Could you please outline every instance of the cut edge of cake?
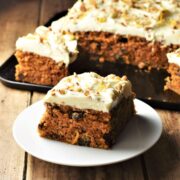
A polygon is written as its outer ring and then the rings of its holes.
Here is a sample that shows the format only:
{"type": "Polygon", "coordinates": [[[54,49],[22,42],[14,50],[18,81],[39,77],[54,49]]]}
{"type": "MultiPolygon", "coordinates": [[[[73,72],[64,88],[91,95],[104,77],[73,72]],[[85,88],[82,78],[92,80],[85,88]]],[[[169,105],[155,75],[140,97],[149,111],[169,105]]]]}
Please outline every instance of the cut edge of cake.
{"type": "Polygon", "coordinates": [[[78,0],[69,11],[67,15],[56,21],[52,22],[51,27],[56,32],[63,30],[72,32],[79,38],[78,43],[81,52],[87,53],[90,57],[90,59],[95,59],[101,62],[108,61],[115,62],[123,60],[127,64],[131,64],[143,68],[152,69],[150,68],[167,69],[168,65],[166,54],[180,47],[179,39],[180,31],[180,22],[179,18],[180,14],[180,6],[179,2],[173,1],[162,1],[160,2],[144,0],[140,1],[118,1],[94,1],[86,0],[82,1],[78,0]],[[109,43],[112,46],[109,48],[109,43]]]}
{"type": "Polygon", "coordinates": [[[167,70],[170,75],[171,76],[169,76],[164,80],[166,80],[166,84],[164,88],[165,90],[169,90],[173,91],[178,94],[180,95],[180,48],[175,51],[167,54],[168,59],[169,63],[169,66],[167,70]]]}

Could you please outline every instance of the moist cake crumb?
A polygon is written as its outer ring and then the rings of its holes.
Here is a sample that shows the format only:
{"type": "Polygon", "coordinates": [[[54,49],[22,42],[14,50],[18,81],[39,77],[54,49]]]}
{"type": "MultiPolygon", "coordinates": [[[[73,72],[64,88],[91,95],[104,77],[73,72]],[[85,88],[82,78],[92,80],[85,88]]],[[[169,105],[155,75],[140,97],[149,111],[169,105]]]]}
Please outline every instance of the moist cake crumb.
{"type": "Polygon", "coordinates": [[[167,70],[170,75],[170,76],[165,79],[166,81],[165,90],[171,90],[180,95],[180,47],[179,49],[171,53],[168,53],[167,56],[168,57],[169,65],[167,70]]]}
{"type": "Polygon", "coordinates": [[[38,126],[38,129],[40,136],[76,145],[88,146],[96,148],[102,148],[106,149],[111,147],[116,141],[118,136],[135,113],[133,99],[135,98],[131,88],[131,84],[125,76],[121,78],[112,74],[104,77],[92,72],[89,73],[77,74],[63,78],[52,90],[51,89],[47,94],[44,99],[46,110],[38,126]],[[86,95],[87,90],[89,90],[89,94],[86,95]],[[62,89],[63,93],[60,93],[62,89]],[[54,95],[52,96],[52,91],[54,95]]]}

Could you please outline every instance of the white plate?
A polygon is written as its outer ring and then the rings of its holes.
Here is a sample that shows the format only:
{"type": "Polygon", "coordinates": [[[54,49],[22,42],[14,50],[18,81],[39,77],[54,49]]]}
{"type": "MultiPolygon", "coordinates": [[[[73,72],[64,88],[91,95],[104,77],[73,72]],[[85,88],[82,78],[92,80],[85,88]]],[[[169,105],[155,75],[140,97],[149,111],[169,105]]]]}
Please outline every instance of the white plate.
{"type": "Polygon", "coordinates": [[[162,125],[161,120],[155,110],[145,103],[141,101],[136,99],[135,101],[135,106],[137,114],[130,122],[120,136],[117,143],[113,148],[109,150],[105,150],[74,145],[68,144],[39,137],[37,130],[37,126],[42,115],[45,110],[42,101],[37,102],[24,110],[17,118],[14,124],[13,129],[13,135],[18,145],[22,147],[26,151],[30,154],[40,159],[54,163],[58,164],[74,166],[94,166],[110,164],[123,161],[134,157],[144,152],[154,145],[160,137],[162,130],[162,125]]]}

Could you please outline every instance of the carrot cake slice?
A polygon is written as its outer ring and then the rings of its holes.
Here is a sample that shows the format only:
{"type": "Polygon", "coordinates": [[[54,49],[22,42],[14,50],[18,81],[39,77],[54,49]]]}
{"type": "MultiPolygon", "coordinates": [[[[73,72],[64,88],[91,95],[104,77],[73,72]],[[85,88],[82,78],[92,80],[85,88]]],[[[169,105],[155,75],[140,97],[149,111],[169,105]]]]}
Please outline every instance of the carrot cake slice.
{"type": "Polygon", "coordinates": [[[78,52],[77,49],[77,41],[74,35],[70,33],[59,32],[57,33],[54,32],[49,28],[41,26],[36,29],[34,34],[28,34],[27,36],[21,37],[17,40],[16,45],[16,51],[15,55],[18,61],[18,65],[16,66],[16,70],[15,79],[18,81],[28,82],[36,84],[47,85],[54,85],[58,83],[60,79],[68,75],[68,65],[73,62],[76,58],[78,52]]]}
{"type": "Polygon", "coordinates": [[[169,53],[167,55],[169,63],[168,71],[170,74],[170,76],[166,78],[166,81],[165,90],[169,89],[175,92],[180,95],[180,49],[176,50],[175,52],[169,53]]]}
{"type": "Polygon", "coordinates": [[[118,136],[135,112],[133,103],[134,95],[131,88],[131,84],[125,76],[121,77],[112,74],[105,77],[103,77],[93,72],[88,73],[76,74],[64,78],[51,90],[47,94],[44,99],[46,110],[38,126],[38,129],[40,136],[76,145],[88,146],[98,148],[110,148],[116,141],[118,136]]]}
{"type": "Polygon", "coordinates": [[[80,0],[75,3],[66,16],[52,23],[51,28],[55,31],[61,31],[63,30],[73,32],[78,38],[78,44],[80,52],[88,55],[91,59],[98,60],[101,62],[108,61],[115,62],[120,61],[137,66],[140,68],[147,68],[168,69],[168,60],[166,56],[167,53],[177,49],[180,45],[179,36],[180,38],[180,2],[173,0],[128,0],[84,0],[80,0]]]}

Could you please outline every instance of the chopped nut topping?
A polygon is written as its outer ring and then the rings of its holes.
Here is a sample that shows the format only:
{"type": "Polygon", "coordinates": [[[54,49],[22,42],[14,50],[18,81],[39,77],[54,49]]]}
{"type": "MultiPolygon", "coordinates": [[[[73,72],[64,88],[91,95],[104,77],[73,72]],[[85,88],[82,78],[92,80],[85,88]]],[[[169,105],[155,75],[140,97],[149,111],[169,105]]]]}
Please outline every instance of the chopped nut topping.
{"type": "Polygon", "coordinates": [[[170,21],[170,25],[175,29],[180,29],[180,20],[175,20],[171,19],[170,21]]]}
{"type": "Polygon", "coordinates": [[[124,76],[120,79],[124,80],[128,80],[127,76],[124,76]]]}
{"type": "MultiPolygon", "coordinates": [[[[179,3],[175,1],[170,1],[165,2],[165,0],[163,1],[151,0],[119,0],[114,0],[110,2],[109,1],[99,0],[100,1],[92,0],[85,0],[81,3],[80,7],[80,11],[84,12],[84,17],[87,13],[88,10],[90,14],[93,11],[98,13],[94,14],[95,18],[100,23],[104,23],[106,22],[108,18],[117,19],[118,17],[117,23],[123,24],[127,25],[128,24],[136,25],[138,27],[142,27],[149,28],[156,27],[156,25],[162,24],[166,18],[172,15],[172,13],[169,9],[169,5],[171,5],[177,8],[179,7],[179,3]],[[105,14],[105,16],[101,16],[101,12],[105,14]]],[[[83,16],[82,12],[81,14],[77,9],[74,9],[78,12],[75,13],[78,14],[79,18],[83,16]]]]}
{"type": "Polygon", "coordinates": [[[159,16],[158,19],[158,23],[162,23],[166,18],[169,14],[170,16],[170,12],[166,9],[165,9],[161,11],[159,16]]]}
{"type": "Polygon", "coordinates": [[[86,11],[86,8],[84,3],[82,3],[80,7],[80,10],[84,12],[86,11]]]}
{"type": "Polygon", "coordinates": [[[94,6],[95,7],[97,7],[97,3],[96,0],[88,0],[90,4],[94,6]]]}
{"type": "Polygon", "coordinates": [[[89,95],[89,91],[85,91],[84,94],[86,96],[88,96],[89,95]]]}
{"type": "Polygon", "coordinates": [[[107,21],[107,18],[105,17],[97,17],[97,21],[100,21],[98,22],[103,23],[107,21]]]}
{"type": "Polygon", "coordinates": [[[59,90],[60,94],[64,95],[65,94],[65,90],[59,90]]]}
{"type": "Polygon", "coordinates": [[[112,8],[112,12],[110,16],[114,19],[114,18],[118,18],[120,14],[120,10],[119,12],[118,10],[114,8],[113,10],[112,8]]]}
{"type": "Polygon", "coordinates": [[[51,93],[52,96],[56,95],[55,94],[55,90],[52,90],[51,93]]]}

